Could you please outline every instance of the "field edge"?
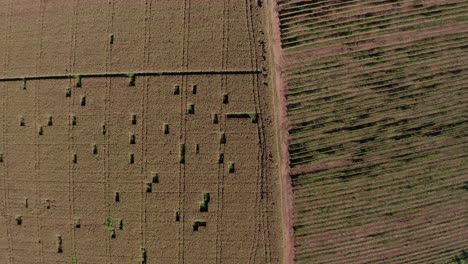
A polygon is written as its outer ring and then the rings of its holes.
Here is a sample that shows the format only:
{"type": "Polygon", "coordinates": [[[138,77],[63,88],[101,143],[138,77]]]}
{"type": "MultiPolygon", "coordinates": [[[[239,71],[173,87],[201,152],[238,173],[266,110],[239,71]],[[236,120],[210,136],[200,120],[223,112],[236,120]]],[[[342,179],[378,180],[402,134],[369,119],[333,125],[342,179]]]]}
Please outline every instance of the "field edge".
{"type": "Polygon", "coordinates": [[[286,94],[287,88],[282,78],[282,66],[284,62],[283,52],[281,44],[280,24],[278,11],[278,7],[276,1],[265,1],[266,28],[268,39],[268,54],[270,58],[270,64],[271,84],[274,90],[273,104],[274,112],[274,121],[277,127],[276,136],[278,151],[280,186],[281,215],[282,225],[283,249],[281,256],[283,263],[288,264],[294,263],[294,249],[293,226],[293,210],[294,200],[291,181],[289,174],[290,174],[288,138],[288,132],[289,122],[287,117],[286,98],[286,94]]]}

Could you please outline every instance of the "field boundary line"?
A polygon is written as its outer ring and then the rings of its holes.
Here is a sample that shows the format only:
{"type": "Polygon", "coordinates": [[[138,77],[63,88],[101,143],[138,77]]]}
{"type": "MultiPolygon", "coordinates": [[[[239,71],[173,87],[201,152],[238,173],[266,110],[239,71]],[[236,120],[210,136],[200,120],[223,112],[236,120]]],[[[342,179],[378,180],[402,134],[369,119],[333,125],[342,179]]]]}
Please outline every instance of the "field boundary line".
{"type": "Polygon", "coordinates": [[[73,79],[79,76],[82,78],[99,78],[118,77],[122,77],[127,78],[131,75],[138,76],[155,76],[194,75],[239,75],[258,74],[262,72],[258,70],[230,70],[222,71],[217,71],[171,71],[149,72],[132,72],[124,73],[120,72],[110,73],[97,73],[75,74],[49,75],[26,76],[22,77],[0,77],[0,82],[22,81],[33,80],[63,79],[73,79]]]}
{"type": "Polygon", "coordinates": [[[268,40],[270,44],[270,57],[272,61],[271,71],[275,94],[275,98],[277,109],[277,116],[275,117],[276,127],[279,128],[277,134],[280,166],[281,208],[282,219],[283,251],[282,261],[286,264],[290,264],[294,263],[295,253],[294,243],[293,222],[294,196],[292,188],[290,175],[289,136],[288,130],[289,124],[286,105],[287,86],[283,79],[282,72],[283,65],[285,64],[281,40],[280,23],[278,9],[278,5],[276,1],[267,2],[267,17],[270,26],[268,27],[270,39],[268,40]]]}

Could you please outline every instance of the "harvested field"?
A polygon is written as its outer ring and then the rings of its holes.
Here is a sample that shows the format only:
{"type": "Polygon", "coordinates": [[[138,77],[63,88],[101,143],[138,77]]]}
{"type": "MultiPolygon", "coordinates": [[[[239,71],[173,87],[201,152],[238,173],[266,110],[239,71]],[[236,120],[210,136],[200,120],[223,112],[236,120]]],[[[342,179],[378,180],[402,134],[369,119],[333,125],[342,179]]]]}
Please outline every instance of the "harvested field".
{"type": "Polygon", "coordinates": [[[407,0],[385,1],[312,1],[278,0],[278,6],[282,51],[282,58],[275,58],[281,69],[281,77],[287,88],[286,92],[289,139],[289,163],[294,197],[293,222],[295,263],[443,263],[467,261],[468,238],[467,147],[467,81],[468,6],[466,1],[413,1],[407,0]]]}
{"type": "Polygon", "coordinates": [[[275,95],[270,84],[266,48],[264,9],[255,1],[150,0],[68,1],[51,0],[35,1],[0,1],[0,264],[52,263],[279,263],[282,256],[281,224],[277,145],[272,103],[275,95]]]}

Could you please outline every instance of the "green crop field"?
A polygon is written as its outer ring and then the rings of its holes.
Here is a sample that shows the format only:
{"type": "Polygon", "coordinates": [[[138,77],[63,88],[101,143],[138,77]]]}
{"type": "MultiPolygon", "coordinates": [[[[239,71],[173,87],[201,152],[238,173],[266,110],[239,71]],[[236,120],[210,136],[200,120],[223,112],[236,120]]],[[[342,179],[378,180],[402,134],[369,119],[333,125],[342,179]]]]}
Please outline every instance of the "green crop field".
{"type": "Polygon", "coordinates": [[[287,109],[289,121],[289,150],[294,199],[294,232],[295,262],[300,263],[465,263],[468,246],[468,158],[468,95],[468,2],[461,0],[444,1],[406,0],[380,0],[348,1],[328,0],[306,1],[278,0],[282,45],[286,62],[282,69],[287,87],[287,109]]]}

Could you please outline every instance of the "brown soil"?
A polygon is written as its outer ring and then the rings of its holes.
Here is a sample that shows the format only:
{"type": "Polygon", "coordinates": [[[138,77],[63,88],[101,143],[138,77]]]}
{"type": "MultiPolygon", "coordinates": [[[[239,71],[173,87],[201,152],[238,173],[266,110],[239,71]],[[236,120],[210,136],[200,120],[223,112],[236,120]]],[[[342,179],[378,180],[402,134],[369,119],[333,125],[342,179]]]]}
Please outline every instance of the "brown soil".
{"type": "Polygon", "coordinates": [[[288,132],[289,124],[286,106],[287,105],[286,98],[287,87],[283,79],[282,73],[282,69],[285,64],[283,51],[281,47],[281,43],[280,26],[276,1],[267,1],[268,8],[267,12],[270,19],[270,45],[272,53],[272,69],[276,94],[276,99],[275,104],[277,107],[277,115],[276,119],[278,131],[280,162],[281,189],[283,222],[283,263],[294,263],[294,257],[293,224],[293,210],[294,200],[290,176],[290,170],[288,146],[288,132]]]}
{"type": "Polygon", "coordinates": [[[100,1],[0,1],[0,264],[65,263],[142,263],[145,254],[148,263],[281,263],[281,208],[276,135],[272,102],[274,97],[267,68],[269,64],[264,45],[264,14],[255,1],[218,1],[209,4],[204,0],[156,1],[152,0],[130,1],[122,0],[100,1]],[[227,118],[228,113],[258,113],[258,121],[251,118],[227,118]],[[111,73],[137,73],[134,86],[130,85],[131,77],[105,75],[111,73]],[[208,212],[199,211],[205,193],[209,193],[208,212]],[[94,74],[102,76],[83,77],[79,86],[76,79],[67,76],[94,74]],[[217,123],[213,122],[213,114],[218,114],[217,123]],[[198,230],[194,231],[193,224],[199,222],[198,230]],[[181,163],[181,145],[185,154],[181,163]],[[157,75],[161,72],[173,73],[169,75],[157,75]],[[8,77],[20,78],[9,82],[8,77]],[[220,141],[224,132],[225,142],[220,141]]]}

